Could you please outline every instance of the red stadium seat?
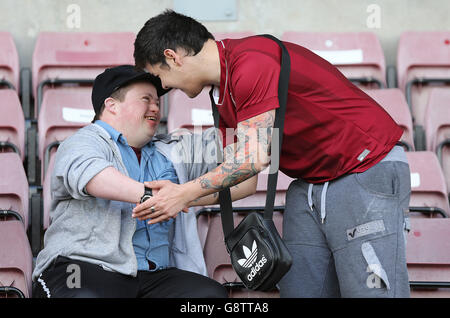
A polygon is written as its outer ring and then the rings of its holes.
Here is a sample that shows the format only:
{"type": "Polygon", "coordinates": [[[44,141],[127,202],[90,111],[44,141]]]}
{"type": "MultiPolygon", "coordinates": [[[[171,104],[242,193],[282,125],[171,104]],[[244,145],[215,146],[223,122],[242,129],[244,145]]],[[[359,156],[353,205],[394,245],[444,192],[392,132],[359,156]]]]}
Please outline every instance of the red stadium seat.
{"type": "Polygon", "coordinates": [[[38,124],[39,148],[39,157],[42,163],[41,167],[41,181],[44,180],[50,158],[54,153],[58,145],[65,139],[82,127],[90,123],[95,115],[92,105],[91,98],[91,87],[78,87],[76,88],[63,88],[47,91],[42,102],[42,110],[39,114],[38,124]]]}
{"type": "Polygon", "coordinates": [[[23,111],[17,94],[14,90],[6,89],[0,89],[0,107],[2,110],[2,114],[0,117],[0,152],[5,151],[10,151],[17,152],[20,156],[22,161],[25,159],[25,123],[23,111]]]}
{"type": "Polygon", "coordinates": [[[443,31],[441,32],[405,32],[401,34],[398,45],[397,68],[399,88],[404,90],[407,101],[410,106],[415,125],[424,126],[424,121],[425,107],[427,102],[430,89],[436,86],[445,86],[450,89],[450,31],[443,31]]]}
{"type": "Polygon", "coordinates": [[[367,90],[366,93],[370,96],[382,106],[390,115],[404,131],[401,141],[406,149],[406,150],[410,151],[414,151],[413,127],[411,114],[410,112],[404,96],[401,90],[392,88],[391,89],[367,90]]]}
{"type": "Polygon", "coordinates": [[[167,124],[168,132],[171,132],[179,128],[185,128],[194,131],[194,127],[198,127],[204,129],[214,126],[214,123],[212,115],[211,104],[209,96],[209,87],[204,89],[196,98],[189,98],[185,93],[178,89],[172,90],[168,93],[168,101],[169,107],[168,111],[167,124]]]}
{"type": "Polygon", "coordinates": [[[29,186],[22,162],[18,154],[14,153],[0,153],[0,213],[8,219],[17,219],[22,221],[26,229],[28,228],[29,210],[28,211],[29,203],[29,186]]]}
{"type": "Polygon", "coordinates": [[[134,64],[133,51],[134,46],[135,34],[130,32],[102,33],[72,32],[74,33],[62,32],[41,32],[37,39],[33,56],[32,77],[33,92],[36,101],[35,110],[35,115],[39,110],[41,101],[42,101],[45,87],[49,85],[90,85],[97,75],[102,72],[106,68],[123,64],[134,64]]]}
{"type": "Polygon", "coordinates": [[[13,38],[9,32],[0,32],[0,86],[5,86],[12,89],[19,91],[19,75],[20,71],[19,66],[19,59],[16,47],[13,38]]]}
{"type": "Polygon", "coordinates": [[[436,152],[443,171],[448,190],[450,186],[450,133],[450,89],[442,88],[433,88],[430,92],[425,115],[425,130],[427,149],[430,151],[436,152]]]}
{"type": "Polygon", "coordinates": [[[22,222],[14,220],[8,221],[0,221],[0,231],[1,235],[0,246],[0,298],[5,297],[31,297],[32,253],[22,222]]]}
{"type": "MultiPolygon", "coordinates": [[[[257,186],[256,193],[250,196],[237,201],[233,202],[233,207],[258,207],[265,206],[267,190],[268,174],[268,168],[262,172],[258,174],[258,181],[257,186]]],[[[283,173],[279,170],[277,184],[275,201],[274,206],[285,206],[286,193],[290,183],[294,180],[283,173]]]]}
{"type": "Polygon", "coordinates": [[[222,40],[225,39],[238,39],[247,37],[255,35],[255,33],[250,31],[243,31],[241,32],[214,32],[213,35],[216,41],[222,40]]]}
{"type": "Polygon", "coordinates": [[[42,216],[43,214],[42,226],[44,231],[47,230],[51,222],[50,212],[51,204],[51,175],[54,167],[55,155],[51,156],[48,164],[47,171],[46,175],[42,184],[42,197],[43,205],[42,203],[43,211],[42,216]]]}
{"type": "Polygon", "coordinates": [[[450,297],[450,219],[413,219],[411,222],[411,230],[408,235],[407,240],[407,260],[408,272],[411,288],[411,297],[450,297]]]}
{"type": "MultiPolygon", "coordinates": [[[[199,224],[203,224],[207,226],[207,230],[206,239],[204,243],[204,255],[209,277],[228,287],[230,296],[235,297],[277,297],[279,291],[263,292],[256,292],[245,289],[241,281],[236,274],[231,265],[230,257],[226,250],[221,220],[220,212],[216,209],[210,209],[206,208],[199,212],[198,220],[199,224]]],[[[276,228],[282,236],[282,212],[278,211],[274,211],[273,218],[276,228]]],[[[234,212],[234,222],[235,226],[240,222],[249,211],[244,212],[234,212]]]]}
{"type": "Polygon", "coordinates": [[[386,70],[384,53],[376,34],[369,32],[348,32],[344,33],[328,32],[304,32],[288,31],[283,34],[281,38],[284,41],[295,43],[308,48],[334,65],[348,78],[356,84],[366,88],[381,88],[386,87],[386,82],[385,78],[386,70]]]}
{"type": "MultiPolygon", "coordinates": [[[[411,187],[410,210],[412,212],[423,212],[418,216],[423,216],[425,212],[429,217],[440,216],[446,217],[450,215],[449,201],[448,198],[447,189],[442,171],[436,155],[435,153],[428,151],[421,151],[419,152],[406,152],[407,158],[409,163],[411,175],[411,187]]],[[[412,216],[416,216],[414,213],[412,216]]]]}

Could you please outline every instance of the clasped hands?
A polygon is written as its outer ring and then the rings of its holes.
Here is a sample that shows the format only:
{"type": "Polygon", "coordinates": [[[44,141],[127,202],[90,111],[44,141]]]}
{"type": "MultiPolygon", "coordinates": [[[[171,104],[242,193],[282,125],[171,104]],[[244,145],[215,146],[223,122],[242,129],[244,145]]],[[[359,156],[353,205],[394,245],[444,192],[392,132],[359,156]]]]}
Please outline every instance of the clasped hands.
{"type": "Polygon", "coordinates": [[[153,224],[175,218],[180,211],[188,212],[189,204],[192,198],[182,185],[174,183],[168,180],[157,180],[159,181],[144,182],[145,186],[152,189],[153,196],[142,203],[137,205],[133,210],[132,217],[137,218],[140,220],[150,220],[147,224],[153,224]]]}

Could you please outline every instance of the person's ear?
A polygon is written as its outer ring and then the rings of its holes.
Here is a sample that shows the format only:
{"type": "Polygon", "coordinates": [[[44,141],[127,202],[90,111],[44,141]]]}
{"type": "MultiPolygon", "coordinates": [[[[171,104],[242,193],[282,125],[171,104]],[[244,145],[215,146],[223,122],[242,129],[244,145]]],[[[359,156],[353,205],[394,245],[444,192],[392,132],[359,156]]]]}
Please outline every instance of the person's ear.
{"type": "Polygon", "coordinates": [[[165,49],[164,51],[164,55],[166,59],[167,64],[172,65],[181,66],[182,64],[182,62],[181,55],[175,51],[171,49],[165,49]]]}
{"type": "Polygon", "coordinates": [[[118,105],[117,101],[113,98],[112,97],[108,97],[104,102],[105,107],[105,111],[107,111],[115,115],[117,114],[118,109],[118,105]]]}

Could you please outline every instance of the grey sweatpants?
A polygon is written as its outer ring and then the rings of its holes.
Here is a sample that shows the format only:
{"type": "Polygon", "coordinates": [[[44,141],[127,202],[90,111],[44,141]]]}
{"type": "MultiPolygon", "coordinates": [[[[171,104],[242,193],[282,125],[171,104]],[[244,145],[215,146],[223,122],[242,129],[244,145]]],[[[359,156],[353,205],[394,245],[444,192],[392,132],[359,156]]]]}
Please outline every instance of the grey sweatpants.
{"type": "Polygon", "coordinates": [[[406,157],[402,148],[397,146],[381,162],[362,173],[350,174],[328,183],[311,185],[301,180],[294,180],[288,189],[283,224],[283,237],[293,257],[292,267],[279,283],[281,297],[410,297],[405,251],[406,241],[405,231],[409,224],[407,216],[410,194],[410,172],[406,157]]]}

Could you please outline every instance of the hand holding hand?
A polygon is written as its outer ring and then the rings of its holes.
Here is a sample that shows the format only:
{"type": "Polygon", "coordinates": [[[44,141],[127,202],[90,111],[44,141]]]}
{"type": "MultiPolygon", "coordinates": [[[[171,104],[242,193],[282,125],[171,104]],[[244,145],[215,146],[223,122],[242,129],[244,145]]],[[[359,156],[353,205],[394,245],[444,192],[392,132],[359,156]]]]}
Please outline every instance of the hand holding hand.
{"type": "Polygon", "coordinates": [[[183,188],[183,185],[175,184],[168,180],[157,180],[159,181],[144,182],[145,186],[152,189],[154,195],[141,204],[138,204],[133,210],[133,216],[143,220],[152,219],[147,223],[153,224],[175,218],[180,211],[188,212],[188,203],[192,200],[183,188]]]}

